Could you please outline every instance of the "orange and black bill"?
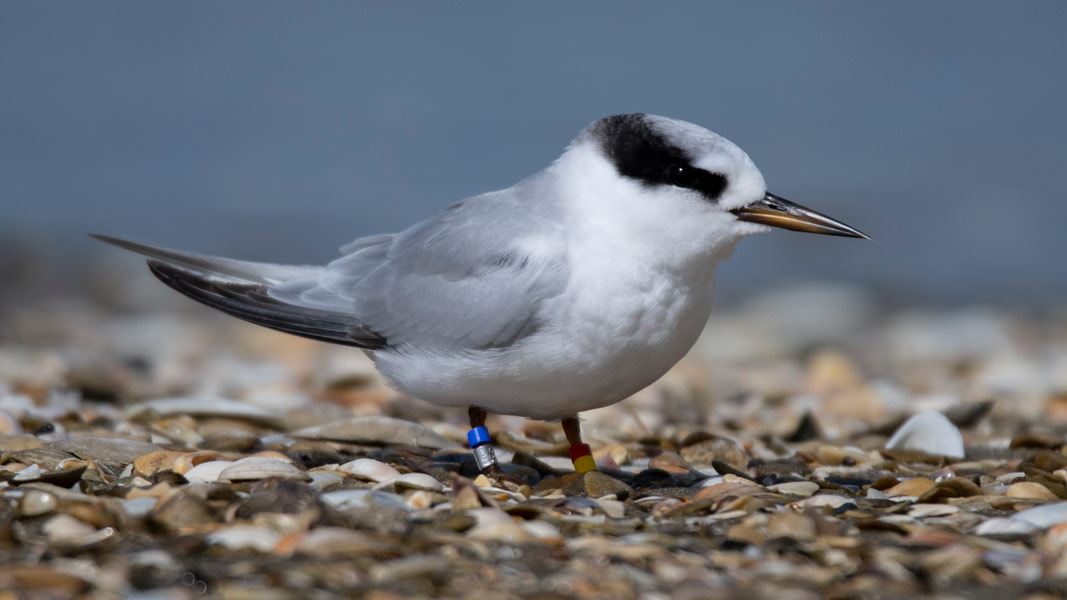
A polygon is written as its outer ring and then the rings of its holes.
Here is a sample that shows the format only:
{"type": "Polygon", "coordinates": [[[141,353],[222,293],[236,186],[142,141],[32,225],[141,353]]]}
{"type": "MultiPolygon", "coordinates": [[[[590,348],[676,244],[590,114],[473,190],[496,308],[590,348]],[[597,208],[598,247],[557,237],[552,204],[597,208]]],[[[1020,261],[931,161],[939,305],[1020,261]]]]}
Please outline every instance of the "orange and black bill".
{"type": "Polygon", "coordinates": [[[827,235],[871,239],[866,235],[852,227],[818,212],[767,192],[763,199],[732,211],[739,220],[792,230],[827,235]]]}

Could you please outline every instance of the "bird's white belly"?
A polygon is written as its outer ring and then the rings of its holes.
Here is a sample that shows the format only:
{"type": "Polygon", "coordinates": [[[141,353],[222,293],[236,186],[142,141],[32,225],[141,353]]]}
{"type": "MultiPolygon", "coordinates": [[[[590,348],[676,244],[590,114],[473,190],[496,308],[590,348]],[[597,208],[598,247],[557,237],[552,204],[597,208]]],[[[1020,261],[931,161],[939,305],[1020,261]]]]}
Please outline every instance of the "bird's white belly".
{"type": "Polygon", "coordinates": [[[480,406],[492,412],[552,420],[618,402],[657,380],[691,349],[708,318],[712,297],[711,264],[699,273],[683,278],[647,273],[606,274],[601,285],[588,285],[588,281],[551,300],[545,310],[554,315],[540,331],[510,348],[458,354],[378,353],[375,359],[385,379],[407,394],[444,406],[480,406]]]}

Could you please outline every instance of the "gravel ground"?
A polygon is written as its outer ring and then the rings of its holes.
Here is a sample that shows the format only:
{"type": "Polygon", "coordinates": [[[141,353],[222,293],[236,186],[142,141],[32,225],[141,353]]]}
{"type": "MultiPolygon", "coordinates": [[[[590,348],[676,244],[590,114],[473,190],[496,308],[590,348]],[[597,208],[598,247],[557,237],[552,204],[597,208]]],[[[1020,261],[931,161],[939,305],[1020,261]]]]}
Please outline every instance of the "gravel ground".
{"type": "Polygon", "coordinates": [[[624,403],[585,414],[583,427],[602,471],[581,476],[572,473],[559,424],[493,416],[489,423],[506,476],[495,480],[478,474],[464,443],[465,415],[401,397],[383,385],[362,353],[285,336],[198,311],[104,309],[105,303],[66,301],[8,306],[0,323],[0,591],[0,597],[273,597],[704,598],[1062,597],[1067,588],[1067,312],[1030,313],[978,307],[943,310],[885,307],[860,290],[826,286],[782,290],[718,312],[696,349],[662,380],[624,403]]]}

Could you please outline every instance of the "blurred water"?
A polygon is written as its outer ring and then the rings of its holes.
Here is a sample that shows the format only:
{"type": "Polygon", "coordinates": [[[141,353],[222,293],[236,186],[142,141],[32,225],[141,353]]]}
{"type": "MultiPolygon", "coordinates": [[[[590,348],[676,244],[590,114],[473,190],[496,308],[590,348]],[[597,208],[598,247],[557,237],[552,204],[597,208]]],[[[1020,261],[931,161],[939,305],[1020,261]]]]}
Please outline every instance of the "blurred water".
{"type": "Polygon", "coordinates": [[[882,5],[845,3],[494,3],[477,7],[447,3],[257,2],[4,3],[0,8],[0,242],[35,240],[54,257],[85,257],[107,253],[81,234],[90,231],[113,232],[178,247],[281,261],[322,261],[355,236],[400,228],[466,195],[508,185],[549,162],[584,124],[607,113],[642,110],[697,121],[731,138],[755,157],[775,193],[816,207],[874,235],[873,244],[780,232],[745,242],[726,269],[722,289],[740,291],[773,282],[826,278],[860,282],[904,298],[963,300],[1059,299],[1067,296],[1067,278],[1058,258],[1067,251],[1061,174],[1067,164],[1066,3],[902,2],[882,5]]]}

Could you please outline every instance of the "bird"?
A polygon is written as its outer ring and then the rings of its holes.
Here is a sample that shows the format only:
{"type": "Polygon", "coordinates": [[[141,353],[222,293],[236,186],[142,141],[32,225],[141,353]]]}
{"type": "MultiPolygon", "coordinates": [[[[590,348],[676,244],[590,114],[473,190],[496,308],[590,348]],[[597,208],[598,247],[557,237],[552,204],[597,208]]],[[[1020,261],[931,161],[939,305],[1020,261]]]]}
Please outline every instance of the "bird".
{"type": "Polygon", "coordinates": [[[500,473],[485,420],[490,412],[560,422],[569,443],[571,461],[579,474],[597,469],[588,444],[582,443],[579,414],[621,401],[660,378],[692,348],[710,315],[716,265],[731,255],[740,239],[775,227],[825,235],[871,239],[851,226],[769,192],[760,170],[742,149],[722,136],[693,123],[643,112],[606,116],[585,127],[547,167],[507,188],[469,197],[400,232],[362,237],[340,248],[340,256],[324,266],[279,265],[194,254],[97,234],[96,239],[148,256],[148,268],[162,283],[203,304],[261,326],[325,342],[357,347],[367,353],[387,383],[407,395],[442,406],[468,409],[468,442],[481,472],[500,473]]]}

